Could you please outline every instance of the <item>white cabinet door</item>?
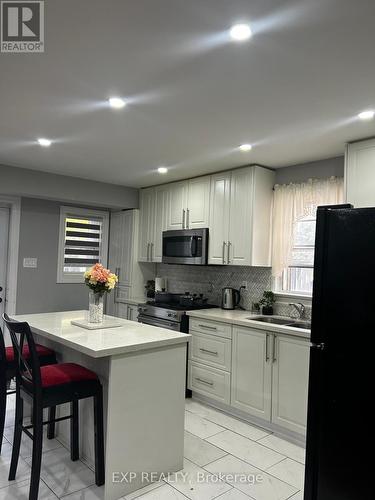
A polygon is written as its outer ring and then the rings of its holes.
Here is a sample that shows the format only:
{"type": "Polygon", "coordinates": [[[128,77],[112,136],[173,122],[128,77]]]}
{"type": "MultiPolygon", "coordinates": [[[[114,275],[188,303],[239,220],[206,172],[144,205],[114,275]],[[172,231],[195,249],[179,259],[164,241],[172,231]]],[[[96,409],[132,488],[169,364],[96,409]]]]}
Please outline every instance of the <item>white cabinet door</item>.
{"type": "Polygon", "coordinates": [[[271,394],[272,372],[272,364],[269,347],[270,336],[265,333],[249,328],[237,327],[233,327],[232,358],[231,404],[235,407],[257,417],[270,421],[271,415],[271,394]]]}
{"type": "Polygon", "coordinates": [[[375,206],[375,139],[372,139],[347,145],[346,156],[345,176],[346,190],[346,201],[353,204],[356,207],[371,207],[375,206]]]}
{"type": "Polygon", "coordinates": [[[132,285],[132,256],[133,234],[133,211],[122,211],[122,212],[111,213],[110,229],[109,252],[109,267],[111,271],[117,274],[119,278],[119,285],[128,286],[132,285]]]}
{"type": "Polygon", "coordinates": [[[151,252],[151,260],[154,262],[162,262],[162,232],[167,229],[167,212],[168,208],[169,186],[163,185],[155,188],[155,204],[154,225],[153,238],[151,252]]]}
{"type": "Polygon", "coordinates": [[[139,261],[144,262],[150,261],[150,245],[153,239],[154,214],[155,210],[155,197],[153,188],[145,189],[140,191],[140,216],[139,239],[139,261]]]}
{"type": "Polygon", "coordinates": [[[188,186],[188,193],[186,219],[186,227],[191,229],[200,228],[205,228],[209,226],[209,214],[210,192],[210,177],[206,176],[190,180],[188,186]]]}
{"type": "Polygon", "coordinates": [[[169,194],[168,206],[167,221],[167,226],[169,230],[185,229],[186,223],[186,205],[188,185],[188,181],[184,181],[171,184],[168,186],[169,194]]]}
{"type": "Polygon", "coordinates": [[[308,389],[309,371],[309,355],[310,349],[308,341],[297,339],[296,338],[276,335],[274,338],[273,360],[272,407],[272,422],[288,429],[303,435],[306,431],[308,389]]]}
{"type": "Polygon", "coordinates": [[[231,180],[230,213],[229,226],[229,257],[228,264],[233,265],[247,266],[251,265],[252,229],[253,176],[254,170],[251,166],[247,168],[240,169],[232,171],[231,180]]]}
{"type": "Polygon", "coordinates": [[[127,311],[127,318],[128,320],[137,322],[138,320],[138,307],[133,305],[128,304],[127,311]]]}
{"type": "Polygon", "coordinates": [[[208,264],[226,264],[227,260],[227,245],[229,230],[229,214],[230,192],[231,172],[225,172],[211,176],[210,212],[209,229],[209,255],[208,264]]]}

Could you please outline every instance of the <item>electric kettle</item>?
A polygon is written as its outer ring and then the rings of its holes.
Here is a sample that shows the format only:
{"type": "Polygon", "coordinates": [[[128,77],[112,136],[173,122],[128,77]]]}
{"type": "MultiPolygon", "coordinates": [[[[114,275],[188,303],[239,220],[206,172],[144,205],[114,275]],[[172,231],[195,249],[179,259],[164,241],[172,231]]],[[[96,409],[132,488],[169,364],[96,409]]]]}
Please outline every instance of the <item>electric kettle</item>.
{"type": "Polygon", "coordinates": [[[240,294],[239,290],[233,288],[227,287],[226,287],[222,289],[222,297],[221,308],[227,310],[233,310],[239,304],[240,300],[240,294]]]}

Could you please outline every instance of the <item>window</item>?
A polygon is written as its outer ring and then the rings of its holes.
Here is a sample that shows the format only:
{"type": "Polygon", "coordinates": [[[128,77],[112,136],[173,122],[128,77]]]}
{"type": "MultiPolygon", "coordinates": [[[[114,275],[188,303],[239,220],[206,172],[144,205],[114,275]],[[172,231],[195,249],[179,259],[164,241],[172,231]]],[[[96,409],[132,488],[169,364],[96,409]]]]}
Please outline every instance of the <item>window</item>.
{"type": "Polygon", "coordinates": [[[57,283],[83,283],[83,273],[90,267],[98,262],[107,266],[109,213],[100,211],[62,206],[60,209],[60,226],[57,279],[57,283]]]}
{"type": "Polygon", "coordinates": [[[314,251],[316,220],[315,216],[309,215],[299,220],[294,224],[293,231],[293,239],[290,264],[283,272],[279,286],[279,291],[300,294],[312,295],[313,277],[314,251]]]}

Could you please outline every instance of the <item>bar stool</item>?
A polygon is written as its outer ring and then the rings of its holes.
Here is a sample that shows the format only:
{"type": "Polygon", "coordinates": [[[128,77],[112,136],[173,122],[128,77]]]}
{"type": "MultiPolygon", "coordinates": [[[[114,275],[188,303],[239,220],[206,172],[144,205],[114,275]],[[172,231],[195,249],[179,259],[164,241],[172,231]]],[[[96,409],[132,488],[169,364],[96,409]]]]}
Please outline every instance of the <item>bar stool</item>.
{"type": "Polygon", "coordinates": [[[33,440],[31,478],[29,496],[29,500],[37,500],[39,487],[42,452],[43,426],[51,422],[43,422],[43,409],[52,407],[69,402],[71,406],[71,415],[64,417],[54,418],[54,422],[70,419],[71,460],[75,461],[79,459],[79,400],[93,396],[94,406],[95,464],[95,481],[97,486],[103,485],[105,481],[104,462],[103,400],[102,386],[96,374],[82,366],[74,363],[63,363],[45,366],[41,367],[31,329],[27,322],[14,322],[7,315],[3,313],[3,318],[10,333],[14,351],[17,352],[16,395],[16,415],[13,445],[9,476],[9,480],[15,480],[20,448],[22,431],[33,440]],[[23,399],[31,400],[33,404],[33,421],[31,425],[23,426],[23,399]],[[23,349],[27,344],[30,356],[27,360],[23,355],[23,349]]]}
{"type": "MultiPolygon", "coordinates": [[[[13,347],[5,347],[5,343],[2,331],[0,327],[0,455],[1,453],[6,413],[7,397],[8,396],[16,393],[16,390],[8,390],[8,385],[12,379],[16,377],[16,372],[17,362],[15,353],[13,347]]],[[[41,366],[57,363],[56,356],[54,351],[42,345],[36,344],[36,350],[39,360],[41,366]]],[[[51,424],[48,428],[48,438],[52,439],[55,433],[54,424],[51,424]]],[[[27,345],[24,345],[23,356],[27,359],[31,356],[27,345]]],[[[55,412],[55,408],[50,408],[50,416],[54,419],[55,412]]]]}

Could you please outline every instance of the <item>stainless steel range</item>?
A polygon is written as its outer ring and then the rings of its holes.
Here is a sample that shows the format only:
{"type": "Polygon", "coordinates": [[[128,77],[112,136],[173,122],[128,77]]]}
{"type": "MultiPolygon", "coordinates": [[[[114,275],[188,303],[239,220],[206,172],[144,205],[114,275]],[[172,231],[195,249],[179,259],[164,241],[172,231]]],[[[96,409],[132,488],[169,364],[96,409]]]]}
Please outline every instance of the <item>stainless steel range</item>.
{"type": "Polygon", "coordinates": [[[138,322],[182,332],[187,334],[189,330],[187,311],[218,307],[207,303],[207,299],[201,294],[190,294],[188,291],[183,294],[173,294],[166,292],[157,292],[154,300],[138,305],[138,322]]]}

